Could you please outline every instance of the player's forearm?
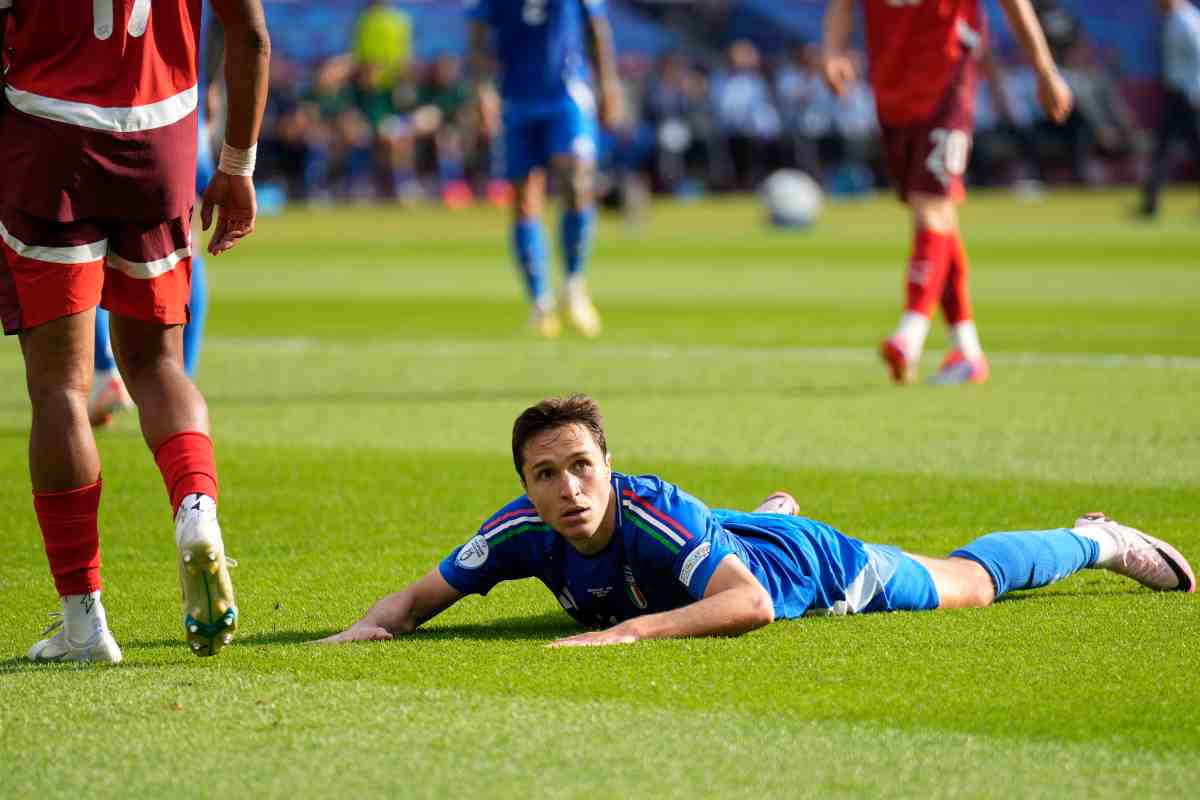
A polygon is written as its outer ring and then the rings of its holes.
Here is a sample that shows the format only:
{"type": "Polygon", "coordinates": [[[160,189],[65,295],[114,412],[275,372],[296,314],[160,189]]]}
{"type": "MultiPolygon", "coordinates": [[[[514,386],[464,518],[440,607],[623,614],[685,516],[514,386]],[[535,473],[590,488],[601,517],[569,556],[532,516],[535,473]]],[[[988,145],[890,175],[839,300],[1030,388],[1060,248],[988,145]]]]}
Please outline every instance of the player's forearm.
{"type": "Polygon", "coordinates": [[[489,37],[488,29],[482,24],[478,22],[470,22],[468,26],[468,46],[466,60],[466,73],[468,81],[477,96],[485,92],[494,91],[492,77],[490,73],[490,60],[489,37]]]}
{"type": "Polygon", "coordinates": [[[774,618],[773,605],[769,595],[759,587],[740,586],[713,594],[699,601],[671,611],[633,618],[628,623],[638,639],[671,638],[709,636],[732,636],[739,635],[769,624],[774,618]]]}
{"type": "Polygon", "coordinates": [[[436,567],[421,578],[403,589],[382,598],[370,608],[359,624],[382,627],[394,635],[411,633],[424,623],[455,603],[463,596],[445,581],[436,567]]]}
{"type": "Polygon", "coordinates": [[[1045,77],[1053,73],[1056,68],[1040,24],[1029,0],[999,0],[1008,22],[1028,60],[1039,75],[1045,77]]]}
{"type": "Polygon", "coordinates": [[[589,36],[589,46],[596,70],[597,78],[601,87],[617,87],[618,77],[616,66],[616,60],[611,27],[606,19],[601,17],[590,17],[588,26],[589,36]]]}
{"type": "Polygon", "coordinates": [[[225,31],[225,77],[228,109],[225,142],[232,147],[246,150],[257,143],[267,96],[270,53],[270,41],[260,0],[214,0],[213,6],[225,31]]]}
{"type": "Polygon", "coordinates": [[[841,54],[847,50],[853,30],[853,0],[830,0],[823,21],[823,37],[822,46],[825,54],[841,54]]]}

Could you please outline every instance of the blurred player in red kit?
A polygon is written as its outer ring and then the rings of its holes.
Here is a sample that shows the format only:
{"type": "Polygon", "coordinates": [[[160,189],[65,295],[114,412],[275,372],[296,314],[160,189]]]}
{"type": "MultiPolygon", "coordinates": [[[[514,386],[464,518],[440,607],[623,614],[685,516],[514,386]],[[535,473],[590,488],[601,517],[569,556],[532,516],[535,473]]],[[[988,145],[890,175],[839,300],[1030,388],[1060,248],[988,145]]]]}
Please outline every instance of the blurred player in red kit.
{"type": "MultiPolygon", "coordinates": [[[[906,283],[906,306],[895,332],[881,344],[881,355],[896,383],[913,382],[934,308],[939,302],[950,327],[952,347],[933,382],[940,383],[983,383],[990,373],[972,317],[968,286],[966,253],[959,234],[956,206],[965,199],[964,176],[971,146],[973,107],[979,57],[986,44],[985,21],[979,0],[863,0],[870,78],[875,95],[887,168],[902,200],[912,209],[914,236],[906,283]]],[[[1052,120],[1062,123],[1072,106],[1071,92],[1057,70],[1029,0],[999,0],[1003,10],[1036,74],[1039,104],[1052,120]]],[[[847,50],[853,26],[853,0],[830,0],[824,23],[824,78],[839,96],[857,78],[847,50]]]]}
{"type": "MultiPolygon", "coordinates": [[[[87,412],[97,305],[110,310],[114,352],[140,415],[142,433],[163,476],[174,516],[186,638],[197,655],[212,655],[231,640],[238,614],[216,515],[217,477],[206,403],[183,370],[181,332],[188,319],[192,211],[197,151],[198,53],[202,0],[0,0],[0,47],[5,57],[0,119],[0,313],[5,333],[19,336],[32,408],[29,456],[34,505],[64,615],[59,632],[34,644],[27,657],[35,661],[120,661],[123,656],[109,628],[101,593],[98,517],[101,488],[100,463],[87,412]]],[[[269,41],[260,0],[210,0],[225,29],[228,120],[219,169],[204,195],[201,217],[206,230],[219,210],[208,251],[217,256],[254,229],[256,206],[252,177],[256,144],[267,91],[269,41]]]]}

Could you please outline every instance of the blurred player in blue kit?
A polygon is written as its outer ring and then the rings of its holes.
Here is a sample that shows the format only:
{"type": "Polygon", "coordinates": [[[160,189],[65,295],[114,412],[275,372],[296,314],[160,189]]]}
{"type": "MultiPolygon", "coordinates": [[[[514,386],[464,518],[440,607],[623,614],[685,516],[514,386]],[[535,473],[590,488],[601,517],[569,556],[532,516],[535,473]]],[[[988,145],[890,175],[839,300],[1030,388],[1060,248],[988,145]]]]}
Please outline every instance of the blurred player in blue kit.
{"type": "Polygon", "coordinates": [[[476,91],[484,133],[491,139],[502,130],[505,171],[515,190],[512,248],[532,305],[530,326],[539,336],[556,337],[562,328],[547,271],[548,250],[541,222],[549,167],[564,197],[559,239],[565,276],[561,303],[568,319],[583,336],[598,336],[602,324],[587,289],[585,270],[595,218],[594,185],[596,164],[597,98],[589,84],[590,72],[584,50],[590,51],[597,83],[599,120],[607,129],[619,125],[623,114],[611,34],[603,0],[466,0],[469,28],[468,68],[476,91]],[[499,94],[490,81],[493,47],[499,66],[499,94]]]}
{"type": "Polygon", "coordinates": [[[556,640],[554,646],[623,644],[653,638],[741,634],[775,621],[807,615],[986,606],[1009,591],[1042,587],[1086,568],[1105,568],[1156,590],[1193,592],[1196,577],[1184,557],[1167,543],[1097,514],[1084,515],[1069,528],[987,534],[943,559],[919,556],[852,538],[823,523],[796,515],[799,507],[790,495],[778,491],[752,513],[710,508],[680,488],[654,475],[628,476],[613,471],[598,406],[586,395],[549,399],[524,411],[513,424],[513,460],[525,493],[488,518],[475,535],[415,583],[376,602],[359,622],[323,642],[385,640],[409,632],[469,594],[485,595],[501,581],[537,577],[573,619],[595,630],[556,640]]]}

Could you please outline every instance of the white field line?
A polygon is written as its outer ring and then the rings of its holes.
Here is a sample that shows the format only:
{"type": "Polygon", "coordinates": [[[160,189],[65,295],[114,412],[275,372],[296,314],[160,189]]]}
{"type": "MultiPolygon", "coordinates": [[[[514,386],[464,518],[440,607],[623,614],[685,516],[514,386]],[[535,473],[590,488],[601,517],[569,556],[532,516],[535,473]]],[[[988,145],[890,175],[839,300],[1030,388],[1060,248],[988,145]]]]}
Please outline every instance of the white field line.
{"type": "MultiPolygon", "coordinates": [[[[444,357],[511,357],[514,350],[523,347],[532,355],[555,355],[562,343],[546,342],[495,342],[460,340],[408,340],[352,341],[323,340],[294,337],[212,337],[205,345],[217,351],[277,354],[340,353],[365,353],[444,357]]],[[[783,360],[806,362],[857,363],[874,362],[878,357],[873,349],[825,347],[690,346],[665,344],[643,345],[617,345],[572,343],[572,349],[583,350],[602,357],[705,361],[723,358],[776,362],[783,360]]],[[[1135,369],[1200,370],[1200,357],[1150,354],[1011,352],[988,351],[988,359],[995,364],[1026,366],[1074,366],[1103,369],[1135,369]]]]}

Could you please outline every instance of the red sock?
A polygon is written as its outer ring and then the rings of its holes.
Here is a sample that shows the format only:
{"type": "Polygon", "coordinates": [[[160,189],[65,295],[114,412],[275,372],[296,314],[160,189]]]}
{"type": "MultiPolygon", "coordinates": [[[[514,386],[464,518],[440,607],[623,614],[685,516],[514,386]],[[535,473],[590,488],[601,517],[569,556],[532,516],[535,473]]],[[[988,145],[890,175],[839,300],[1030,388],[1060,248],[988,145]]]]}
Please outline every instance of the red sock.
{"type": "Polygon", "coordinates": [[[98,514],[101,491],[101,480],[89,485],[60,492],[33,492],[33,502],[41,530],[50,567],[59,595],[84,594],[101,589],[98,514]]]}
{"type": "Polygon", "coordinates": [[[972,319],[972,313],[968,283],[968,264],[965,248],[959,235],[955,232],[950,248],[949,268],[941,300],[941,306],[949,325],[972,319]]]}
{"type": "Polygon", "coordinates": [[[918,229],[914,235],[913,247],[906,280],[906,310],[922,314],[927,317],[931,315],[945,284],[952,248],[952,236],[925,229],[918,229]]]}
{"type": "Polygon", "coordinates": [[[205,434],[193,430],[173,435],[160,444],[153,455],[162,475],[170,498],[172,513],[176,511],[184,497],[193,493],[205,494],[217,500],[218,484],[213,445],[211,439],[205,434]]]}

